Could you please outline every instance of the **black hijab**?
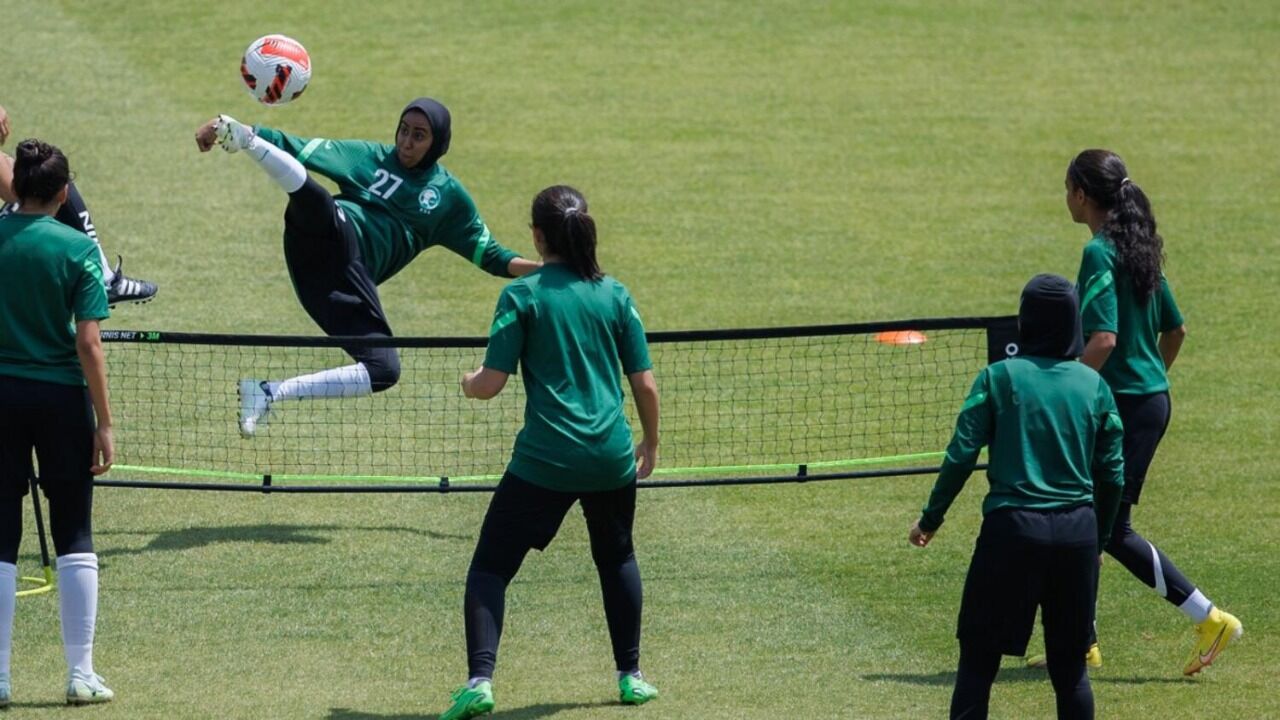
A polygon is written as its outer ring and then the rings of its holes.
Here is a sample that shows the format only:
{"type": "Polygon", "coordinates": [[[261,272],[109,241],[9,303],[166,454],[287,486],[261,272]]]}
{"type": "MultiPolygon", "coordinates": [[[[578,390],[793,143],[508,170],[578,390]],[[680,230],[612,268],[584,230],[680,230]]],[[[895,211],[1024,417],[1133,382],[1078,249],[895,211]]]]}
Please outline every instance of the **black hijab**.
{"type": "Polygon", "coordinates": [[[1019,313],[1020,355],[1064,359],[1077,359],[1082,353],[1084,347],[1078,297],[1075,287],[1066,278],[1051,274],[1040,274],[1031,279],[1022,292],[1019,313]]]}
{"type": "Polygon", "coordinates": [[[431,128],[433,139],[431,147],[415,169],[426,169],[435,164],[448,150],[451,137],[451,117],[449,111],[442,103],[430,98],[422,97],[414,100],[405,107],[400,116],[401,121],[408,112],[416,110],[425,115],[431,128]]]}

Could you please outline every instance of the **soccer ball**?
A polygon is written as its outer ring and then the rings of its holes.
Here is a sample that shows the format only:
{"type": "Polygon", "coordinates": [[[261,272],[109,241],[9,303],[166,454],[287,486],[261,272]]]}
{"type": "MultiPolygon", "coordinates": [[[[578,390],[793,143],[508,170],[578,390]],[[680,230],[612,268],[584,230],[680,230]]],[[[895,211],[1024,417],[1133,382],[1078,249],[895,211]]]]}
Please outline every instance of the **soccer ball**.
{"type": "Polygon", "coordinates": [[[311,74],[311,61],[305,48],[295,40],[284,35],[274,34],[256,39],[247,49],[242,59],[241,74],[247,89],[259,102],[268,105],[284,105],[301,95],[307,87],[311,74]]]}

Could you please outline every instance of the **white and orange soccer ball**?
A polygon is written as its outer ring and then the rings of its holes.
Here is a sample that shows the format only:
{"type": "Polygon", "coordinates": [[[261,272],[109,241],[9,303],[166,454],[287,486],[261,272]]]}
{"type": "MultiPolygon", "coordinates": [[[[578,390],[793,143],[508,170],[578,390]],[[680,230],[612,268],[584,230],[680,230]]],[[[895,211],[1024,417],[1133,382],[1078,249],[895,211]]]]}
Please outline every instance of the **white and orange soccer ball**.
{"type": "Polygon", "coordinates": [[[241,74],[247,89],[260,102],[267,105],[282,105],[295,99],[305,91],[311,76],[311,60],[305,48],[296,40],[280,34],[272,34],[257,39],[247,49],[242,59],[241,74]]]}

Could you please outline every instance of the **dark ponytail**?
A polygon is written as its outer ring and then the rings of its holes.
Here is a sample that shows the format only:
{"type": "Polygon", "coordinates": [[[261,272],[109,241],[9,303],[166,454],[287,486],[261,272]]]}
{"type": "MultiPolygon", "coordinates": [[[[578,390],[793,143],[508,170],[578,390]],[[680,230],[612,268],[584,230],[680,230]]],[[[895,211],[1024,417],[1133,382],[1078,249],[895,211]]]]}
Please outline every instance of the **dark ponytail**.
{"type": "Polygon", "coordinates": [[[1116,249],[1119,264],[1131,279],[1139,299],[1146,300],[1160,288],[1161,269],[1165,259],[1162,240],[1148,198],[1138,185],[1130,180],[1122,159],[1112,151],[1092,149],[1082,152],[1070,163],[1067,176],[1071,189],[1079,189],[1099,207],[1107,211],[1107,216],[1100,230],[1116,249]]]}
{"type": "Polygon", "coordinates": [[[531,222],[543,235],[548,253],[563,258],[576,273],[586,280],[598,280],[604,276],[596,260],[597,233],[594,220],[589,213],[586,200],[577,190],[568,186],[559,185],[545,188],[534,199],[531,210],[531,222]]]}
{"type": "Polygon", "coordinates": [[[51,202],[70,181],[69,165],[66,157],[57,147],[35,139],[21,141],[16,147],[12,186],[14,192],[22,203],[30,201],[43,205],[51,202]]]}

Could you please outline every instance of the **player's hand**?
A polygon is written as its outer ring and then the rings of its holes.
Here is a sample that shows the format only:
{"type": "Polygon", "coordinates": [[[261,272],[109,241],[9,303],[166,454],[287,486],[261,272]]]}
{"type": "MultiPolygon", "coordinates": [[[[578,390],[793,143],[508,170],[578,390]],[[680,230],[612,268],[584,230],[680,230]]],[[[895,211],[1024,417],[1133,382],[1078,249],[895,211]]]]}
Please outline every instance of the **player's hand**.
{"type": "Polygon", "coordinates": [[[200,152],[207,152],[211,150],[216,143],[216,133],[214,129],[219,118],[215,117],[197,129],[195,135],[195,139],[200,152]]]}
{"type": "Polygon", "coordinates": [[[93,451],[90,470],[93,475],[100,475],[106,473],[112,466],[114,459],[114,446],[111,426],[100,426],[94,431],[93,451]]]}
{"type": "Polygon", "coordinates": [[[10,123],[7,112],[3,106],[0,106],[0,145],[3,145],[6,141],[11,131],[10,123]]]}
{"type": "Polygon", "coordinates": [[[909,543],[918,547],[923,547],[927,546],[934,536],[935,532],[928,532],[921,529],[918,520],[910,527],[909,536],[909,543]]]}
{"type": "Polygon", "coordinates": [[[636,444],[635,449],[635,456],[637,468],[637,479],[645,479],[649,477],[653,471],[656,465],[656,443],[650,442],[648,438],[642,438],[641,442],[636,444]]]}

